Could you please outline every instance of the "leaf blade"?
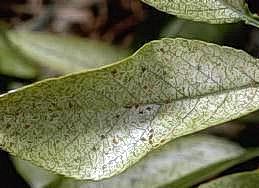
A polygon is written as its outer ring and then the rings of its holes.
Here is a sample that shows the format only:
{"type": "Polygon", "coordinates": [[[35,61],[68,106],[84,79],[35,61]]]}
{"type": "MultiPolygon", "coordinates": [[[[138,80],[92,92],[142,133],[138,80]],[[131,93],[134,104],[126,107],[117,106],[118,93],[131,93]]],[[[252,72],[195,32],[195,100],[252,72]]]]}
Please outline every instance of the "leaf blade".
{"type": "Polygon", "coordinates": [[[257,60],[241,51],[202,42],[182,39],[165,39],[147,44],[132,56],[120,62],[99,69],[73,74],[58,78],[46,80],[18,90],[0,97],[0,119],[2,123],[0,131],[0,146],[12,154],[60,174],[81,179],[98,180],[118,174],[134,164],[152,150],[175,138],[201,130],[242,116],[258,109],[259,105],[259,90],[258,86],[259,72],[257,60]]]}

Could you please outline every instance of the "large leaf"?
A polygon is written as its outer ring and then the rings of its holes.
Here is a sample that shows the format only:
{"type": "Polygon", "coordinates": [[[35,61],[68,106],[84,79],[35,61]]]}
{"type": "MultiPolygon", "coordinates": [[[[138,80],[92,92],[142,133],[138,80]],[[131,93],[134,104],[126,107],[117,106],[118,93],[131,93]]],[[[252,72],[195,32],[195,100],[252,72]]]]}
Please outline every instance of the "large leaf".
{"type": "Polygon", "coordinates": [[[183,0],[141,0],[150,5],[155,7],[160,10],[175,15],[179,17],[196,21],[201,21],[210,23],[215,24],[230,23],[237,22],[243,20],[247,23],[259,27],[259,21],[248,11],[247,6],[244,0],[191,0],[187,1],[183,0]]]}
{"type": "Polygon", "coordinates": [[[199,188],[219,188],[223,187],[230,188],[258,188],[259,186],[259,170],[252,172],[245,172],[231,175],[220,178],[203,185],[199,186],[199,188]]]}
{"type": "Polygon", "coordinates": [[[97,68],[101,66],[106,65],[125,57],[129,54],[127,50],[120,49],[105,43],[76,37],[55,35],[46,33],[41,33],[20,31],[20,32],[9,31],[7,34],[9,42],[10,42],[14,49],[18,51],[26,57],[34,60],[36,64],[42,67],[46,67],[52,70],[62,74],[66,73],[70,73],[74,71],[79,71],[86,68],[89,69],[93,68],[97,68]]]}
{"type": "Polygon", "coordinates": [[[195,136],[183,137],[167,144],[159,149],[152,152],[143,160],[126,171],[126,172],[107,180],[96,182],[77,181],[72,179],[68,179],[55,175],[36,167],[25,161],[14,159],[15,165],[20,173],[31,186],[33,188],[42,188],[47,187],[64,188],[99,188],[103,187],[108,188],[139,188],[178,187],[182,188],[189,187],[214,175],[234,165],[259,155],[259,150],[245,150],[235,144],[216,137],[208,136],[200,136],[195,136]],[[164,186],[167,184],[171,186],[164,186]]]}
{"type": "Polygon", "coordinates": [[[259,90],[258,86],[259,74],[258,60],[241,51],[202,42],[182,39],[164,39],[149,43],[132,56],[118,63],[98,69],[47,80],[25,87],[4,95],[0,96],[0,143],[2,148],[23,159],[29,160],[38,165],[60,174],[81,179],[98,180],[118,174],[134,164],[152,150],[177,137],[201,130],[242,116],[258,109],[259,105],[259,90]]]}

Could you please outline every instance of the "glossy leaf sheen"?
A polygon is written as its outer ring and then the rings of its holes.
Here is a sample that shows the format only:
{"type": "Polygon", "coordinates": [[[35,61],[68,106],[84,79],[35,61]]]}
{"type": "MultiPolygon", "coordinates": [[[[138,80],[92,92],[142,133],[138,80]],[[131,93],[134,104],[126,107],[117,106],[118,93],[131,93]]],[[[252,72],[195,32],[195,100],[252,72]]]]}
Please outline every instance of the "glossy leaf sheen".
{"type": "Polygon", "coordinates": [[[247,172],[235,174],[223,177],[210,182],[206,184],[201,185],[199,188],[219,188],[223,187],[230,188],[258,188],[259,186],[259,171],[256,171],[252,172],[247,172]]]}
{"type": "Polygon", "coordinates": [[[202,21],[214,24],[231,23],[240,21],[246,19],[244,11],[245,11],[245,0],[187,0],[189,1],[183,0],[141,0],[150,5],[155,7],[160,10],[175,15],[179,17],[196,21],[202,21]]]}
{"type": "Polygon", "coordinates": [[[79,179],[98,180],[118,174],[134,164],[152,150],[177,137],[198,131],[242,116],[258,109],[259,105],[259,68],[258,61],[246,53],[241,51],[202,42],[182,39],[164,39],[159,41],[154,41],[146,45],[132,56],[118,63],[95,70],[68,75],[64,77],[46,80],[23,88],[0,97],[0,143],[2,148],[23,159],[29,160],[36,164],[54,172],[79,179]]]}
{"type": "Polygon", "coordinates": [[[32,188],[46,188],[52,186],[45,186],[55,184],[55,188],[68,188],[72,187],[81,188],[144,188],[153,188],[164,187],[167,183],[171,185],[166,187],[178,187],[182,188],[191,186],[205,180],[222,171],[234,165],[259,155],[259,150],[245,150],[235,144],[225,140],[211,136],[191,135],[193,136],[186,136],[169,143],[162,147],[152,152],[137,164],[130,168],[124,173],[109,179],[97,182],[78,181],[52,175],[48,172],[31,165],[29,162],[15,159],[15,165],[18,170],[25,179],[30,184],[32,188]]]}

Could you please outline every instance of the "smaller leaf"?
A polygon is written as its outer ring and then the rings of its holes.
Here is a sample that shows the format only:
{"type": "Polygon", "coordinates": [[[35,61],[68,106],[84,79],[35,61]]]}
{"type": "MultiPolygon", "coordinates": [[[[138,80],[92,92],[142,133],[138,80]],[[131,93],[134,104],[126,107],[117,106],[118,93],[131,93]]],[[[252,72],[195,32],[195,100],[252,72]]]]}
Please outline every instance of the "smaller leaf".
{"type": "Polygon", "coordinates": [[[259,27],[259,21],[255,19],[249,11],[245,0],[191,0],[187,1],[181,0],[141,0],[144,2],[160,10],[177,16],[181,18],[197,21],[207,22],[213,24],[233,23],[238,22],[242,20],[249,24],[259,27]]]}
{"type": "Polygon", "coordinates": [[[83,69],[88,69],[97,68],[101,66],[106,65],[113,62],[121,59],[128,55],[128,50],[119,49],[108,44],[100,42],[69,36],[56,36],[53,34],[42,33],[21,31],[17,32],[13,31],[9,31],[7,35],[9,40],[16,49],[18,51],[25,56],[34,60],[39,65],[50,69],[62,74],[69,73],[76,71],[79,71],[83,69]]]}
{"type": "Polygon", "coordinates": [[[258,188],[259,186],[259,170],[256,171],[240,173],[227,176],[220,178],[217,179],[208,183],[199,186],[199,188],[258,188]]]}
{"type": "Polygon", "coordinates": [[[209,42],[211,42],[219,44],[223,44],[224,38],[225,40],[226,35],[231,35],[233,31],[239,29],[240,25],[238,24],[228,24],[216,25],[200,22],[194,22],[189,20],[174,18],[163,28],[161,33],[160,36],[162,38],[177,38],[177,37],[190,39],[201,40],[209,42]]]}
{"type": "Polygon", "coordinates": [[[60,188],[64,187],[68,188],[73,187],[96,188],[104,187],[107,188],[137,188],[178,187],[182,188],[190,186],[207,179],[220,172],[234,165],[259,155],[259,150],[249,150],[247,151],[233,143],[217,137],[201,135],[194,135],[180,138],[151,153],[145,158],[134,166],[130,168],[124,173],[109,179],[98,182],[77,181],[72,179],[67,179],[56,175],[52,175],[49,172],[34,166],[31,163],[14,158],[15,166],[27,182],[31,184],[32,188],[43,188],[44,186],[50,188],[60,188]],[[43,179],[39,179],[39,177],[43,177],[43,179]]]}
{"type": "Polygon", "coordinates": [[[37,71],[36,67],[31,64],[31,60],[22,56],[22,55],[18,53],[13,49],[12,48],[3,31],[0,31],[0,74],[22,78],[33,78],[37,75],[37,71]]]}

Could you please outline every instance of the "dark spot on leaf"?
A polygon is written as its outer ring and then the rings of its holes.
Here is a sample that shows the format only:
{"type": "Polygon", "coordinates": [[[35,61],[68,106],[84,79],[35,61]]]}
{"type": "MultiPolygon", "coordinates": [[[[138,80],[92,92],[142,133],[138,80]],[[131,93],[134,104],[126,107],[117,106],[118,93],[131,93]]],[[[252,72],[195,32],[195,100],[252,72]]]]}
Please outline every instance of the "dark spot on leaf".
{"type": "Polygon", "coordinates": [[[152,140],[153,136],[153,134],[150,134],[149,136],[149,140],[152,140]]]}
{"type": "Polygon", "coordinates": [[[125,106],[123,107],[129,109],[133,106],[127,105],[125,106]]]}
{"type": "Polygon", "coordinates": [[[105,135],[101,135],[101,138],[102,140],[106,138],[105,135]]]}
{"type": "Polygon", "coordinates": [[[115,69],[114,68],[111,72],[111,73],[114,77],[117,73],[117,70],[115,69]]]}
{"type": "Polygon", "coordinates": [[[146,110],[151,111],[152,108],[151,107],[147,107],[146,110]]]}
{"type": "Polygon", "coordinates": [[[10,124],[7,124],[6,128],[8,129],[12,126],[10,124]]]}
{"type": "Polygon", "coordinates": [[[148,132],[153,133],[154,131],[154,129],[150,129],[150,131],[148,132]]]}
{"type": "Polygon", "coordinates": [[[72,108],[73,106],[71,102],[68,102],[69,108],[72,108]]]}
{"type": "Polygon", "coordinates": [[[140,106],[137,104],[136,103],[135,108],[138,108],[140,106]]]}
{"type": "Polygon", "coordinates": [[[148,89],[148,88],[145,84],[143,87],[145,90],[148,89]]]}
{"type": "Polygon", "coordinates": [[[146,138],[142,137],[140,140],[144,142],[145,141],[147,141],[146,138]]]}
{"type": "Polygon", "coordinates": [[[160,48],[160,50],[162,53],[166,53],[165,52],[164,48],[160,48]]]}
{"type": "Polygon", "coordinates": [[[118,113],[115,117],[118,119],[120,116],[118,113]]]}
{"type": "Polygon", "coordinates": [[[94,146],[92,149],[92,151],[97,151],[97,148],[94,146]]]}
{"type": "Polygon", "coordinates": [[[111,141],[115,144],[118,144],[118,140],[115,139],[117,138],[113,138],[113,141],[111,141]]]}
{"type": "Polygon", "coordinates": [[[153,141],[151,140],[149,140],[149,144],[153,144],[153,141]]]}
{"type": "Polygon", "coordinates": [[[31,125],[27,124],[23,127],[26,129],[30,128],[30,126],[31,125]]]}
{"type": "Polygon", "coordinates": [[[143,73],[147,70],[146,67],[141,67],[141,70],[143,73]]]}
{"type": "Polygon", "coordinates": [[[144,112],[143,111],[139,111],[139,114],[144,114],[144,112]]]}

